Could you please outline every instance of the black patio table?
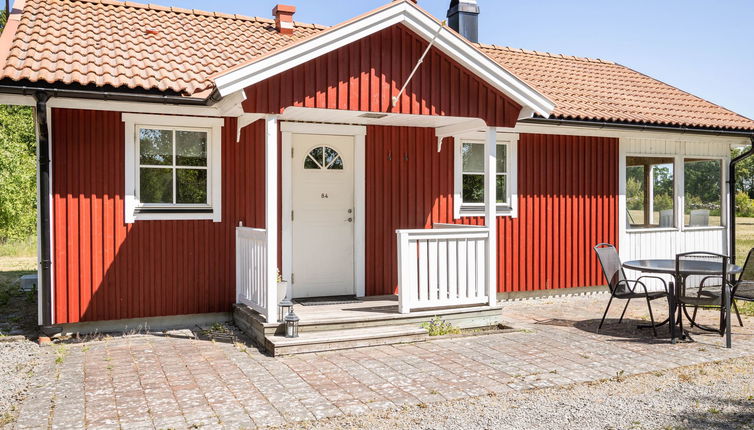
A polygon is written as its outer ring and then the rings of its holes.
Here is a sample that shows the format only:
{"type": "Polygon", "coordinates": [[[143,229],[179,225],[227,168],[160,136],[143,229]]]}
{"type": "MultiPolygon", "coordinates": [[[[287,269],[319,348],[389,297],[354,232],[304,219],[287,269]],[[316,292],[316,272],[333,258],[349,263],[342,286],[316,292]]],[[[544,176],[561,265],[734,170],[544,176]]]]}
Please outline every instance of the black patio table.
{"type": "MultiPolygon", "coordinates": [[[[720,273],[720,264],[707,261],[682,261],[679,269],[680,275],[683,279],[676,278],[676,260],[672,259],[644,259],[624,262],[623,267],[627,269],[634,270],[646,273],[667,274],[674,276],[674,282],[670,282],[669,307],[669,320],[671,336],[671,342],[675,343],[676,335],[676,327],[682,316],[680,309],[677,305],[677,296],[680,292],[679,286],[689,275],[714,275],[720,273]],[[678,318],[674,318],[677,310],[678,312],[678,318]]],[[[728,271],[730,275],[738,274],[742,271],[741,267],[737,266],[733,264],[729,264],[728,271]]],[[[730,348],[730,316],[728,320],[727,336],[726,343],[730,348]]],[[[726,314],[730,315],[730,300],[726,300],[726,314]]],[[[686,333],[681,333],[681,339],[686,337],[686,333]]],[[[729,297],[730,291],[725,289],[729,297]]]]}

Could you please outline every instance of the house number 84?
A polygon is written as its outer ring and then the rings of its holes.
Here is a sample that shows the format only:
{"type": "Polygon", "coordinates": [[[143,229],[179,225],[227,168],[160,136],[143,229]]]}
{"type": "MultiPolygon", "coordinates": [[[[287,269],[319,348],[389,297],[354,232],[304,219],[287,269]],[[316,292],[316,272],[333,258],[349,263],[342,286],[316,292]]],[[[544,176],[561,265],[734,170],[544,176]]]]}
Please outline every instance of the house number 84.
{"type": "Polygon", "coordinates": [[[327,193],[322,193],[321,196],[322,199],[328,199],[329,197],[327,193]]]}

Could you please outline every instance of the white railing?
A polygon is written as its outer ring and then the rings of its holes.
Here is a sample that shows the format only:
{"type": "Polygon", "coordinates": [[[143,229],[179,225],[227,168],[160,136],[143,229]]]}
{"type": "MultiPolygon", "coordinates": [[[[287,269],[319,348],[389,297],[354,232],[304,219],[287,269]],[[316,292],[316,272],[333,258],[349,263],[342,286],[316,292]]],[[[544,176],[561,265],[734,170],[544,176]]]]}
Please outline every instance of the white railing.
{"type": "Polygon", "coordinates": [[[236,227],[236,281],[237,303],[241,303],[246,305],[263,315],[267,315],[268,292],[266,239],[266,230],[243,227],[236,227]]]}
{"type": "Polygon", "coordinates": [[[489,231],[486,227],[441,224],[432,229],[406,230],[397,230],[398,247],[399,313],[408,313],[416,309],[426,309],[488,303],[491,287],[486,281],[486,246],[489,239],[489,231]]]}

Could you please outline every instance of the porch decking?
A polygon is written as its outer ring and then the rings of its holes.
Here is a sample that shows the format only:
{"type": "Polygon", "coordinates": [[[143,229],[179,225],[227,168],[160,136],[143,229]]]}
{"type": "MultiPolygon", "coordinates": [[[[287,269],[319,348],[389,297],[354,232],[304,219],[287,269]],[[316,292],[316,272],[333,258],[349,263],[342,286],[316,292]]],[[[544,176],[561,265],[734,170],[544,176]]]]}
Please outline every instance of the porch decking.
{"type": "Polygon", "coordinates": [[[236,305],[234,312],[234,320],[239,327],[274,356],[388,344],[420,341],[425,339],[427,334],[420,324],[431,320],[436,316],[462,329],[496,326],[502,322],[501,305],[493,306],[473,306],[444,309],[420,310],[407,314],[399,313],[398,296],[365,297],[356,303],[308,306],[296,305],[295,312],[300,318],[300,337],[293,339],[288,339],[283,336],[284,326],[276,322],[269,323],[257,312],[242,304],[236,305]]]}

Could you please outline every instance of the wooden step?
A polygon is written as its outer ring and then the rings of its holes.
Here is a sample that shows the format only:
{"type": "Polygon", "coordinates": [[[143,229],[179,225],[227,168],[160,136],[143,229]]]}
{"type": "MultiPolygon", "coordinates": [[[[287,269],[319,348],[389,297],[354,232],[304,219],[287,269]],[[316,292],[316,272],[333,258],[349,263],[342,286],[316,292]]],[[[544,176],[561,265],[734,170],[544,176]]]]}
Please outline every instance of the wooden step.
{"type": "Polygon", "coordinates": [[[401,326],[383,326],[322,331],[302,332],[298,338],[286,338],[282,336],[270,335],[266,336],[266,349],[274,356],[289,355],[373,346],[423,341],[427,339],[428,335],[426,330],[415,325],[405,325],[401,326]]]}
{"type": "MultiPolygon", "coordinates": [[[[319,331],[331,331],[341,329],[355,329],[360,328],[402,325],[409,325],[420,326],[423,322],[427,322],[437,317],[463,329],[493,326],[499,324],[502,319],[502,311],[500,306],[491,307],[487,306],[415,312],[408,314],[388,313],[382,314],[372,314],[366,313],[362,316],[346,318],[318,318],[311,320],[301,319],[299,333],[305,333],[319,331]]],[[[266,336],[283,334],[284,325],[275,323],[271,324],[260,321],[266,336]]]]}

